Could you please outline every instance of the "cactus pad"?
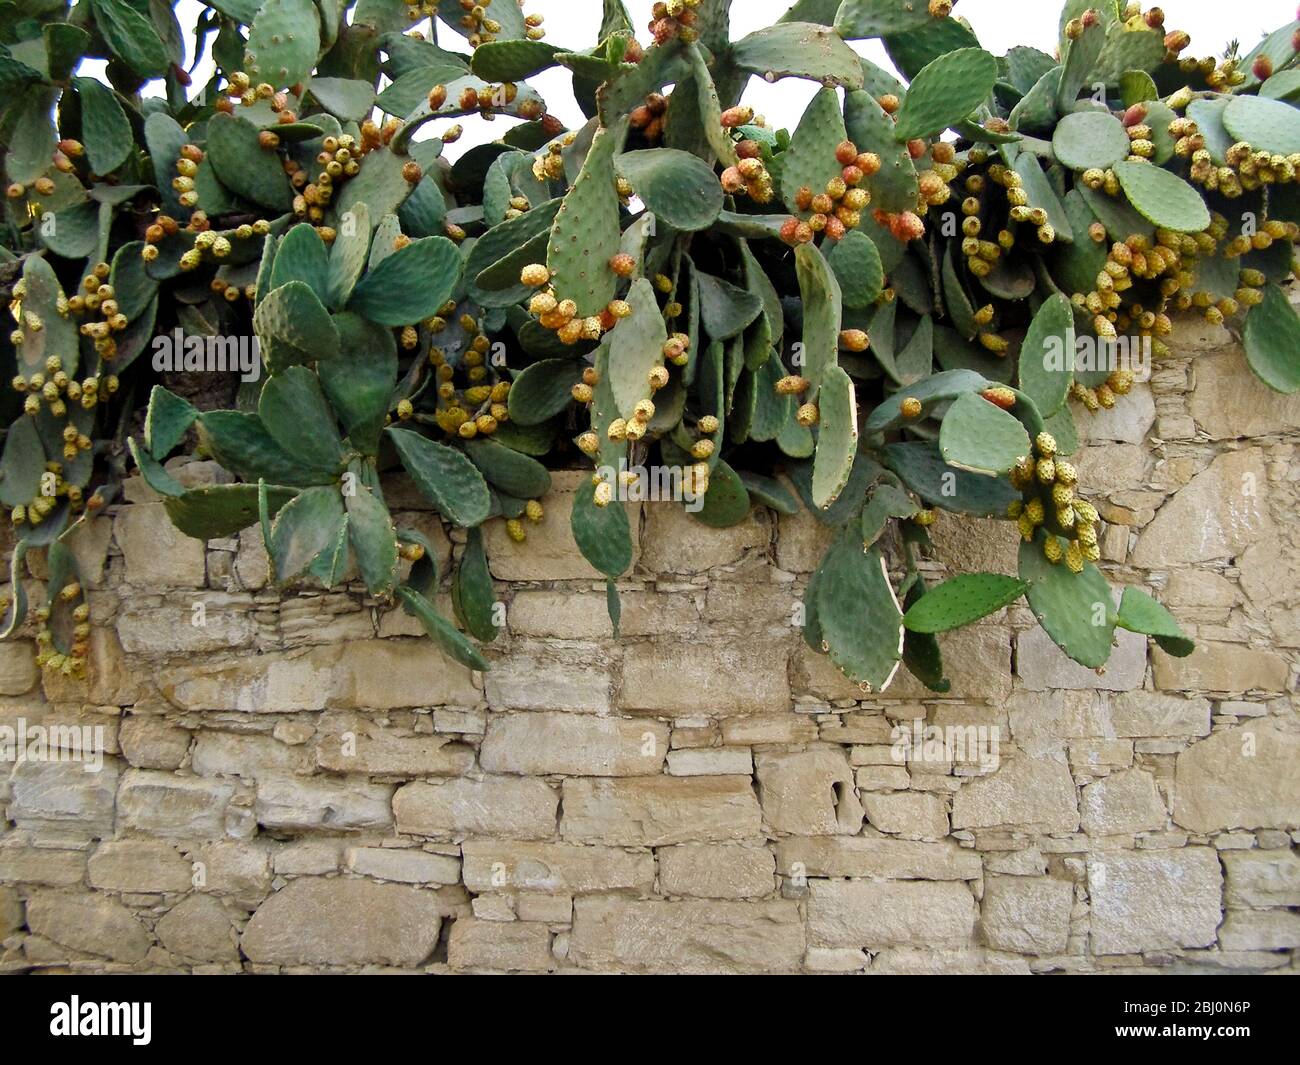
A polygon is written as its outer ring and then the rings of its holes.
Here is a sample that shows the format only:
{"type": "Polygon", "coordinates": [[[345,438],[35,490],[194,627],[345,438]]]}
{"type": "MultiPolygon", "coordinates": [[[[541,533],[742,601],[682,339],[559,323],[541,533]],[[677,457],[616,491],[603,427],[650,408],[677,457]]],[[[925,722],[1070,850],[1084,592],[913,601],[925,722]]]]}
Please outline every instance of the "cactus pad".
{"type": "Polygon", "coordinates": [[[240,117],[218,113],[208,123],[205,162],[209,163],[223,186],[239,196],[261,206],[277,211],[286,211],[291,205],[292,193],[288,178],[277,155],[262,148],[259,142],[259,130],[254,124],[240,117]]]}
{"type": "Polygon", "coordinates": [[[957,575],[931,589],[907,610],[902,623],[910,630],[922,633],[944,632],[970,624],[1011,604],[1025,592],[1028,586],[1025,582],[1013,577],[992,573],[968,573],[957,575]]]}
{"type": "Polygon", "coordinates": [[[983,517],[1005,517],[1008,505],[1020,496],[1005,478],[992,478],[955,469],[945,462],[937,444],[931,441],[909,441],[889,444],[884,448],[884,460],[887,466],[900,477],[906,486],[928,504],[952,511],[983,517]]]}
{"type": "Polygon", "coordinates": [[[424,237],[410,242],[369,271],[356,286],[348,304],[349,309],[381,324],[392,326],[411,324],[433,316],[452,294],[460,280],[462,261],[456,246],[445,237],[424,237]]]}
{"type": "Polygon", "coordinates": [[[1042,415],[1050,417],[1064,405],[1072,382],[1075,341],[1073,308],[1065,295],[1058,293],[1045,300],[1032,321],[1021,347],[1018,366],[1020,388],[1034,403],[1042,415]]]}
{"type": "Polygon", "coordinates": [[[1185,635],[1169,611],[1142,590],[1134,586],[1126,586],[1122,594],[1117,619],[1118,626],[1127,630],[1151,636],[1162,650],[1175,657],[1188,657],[1194,650],[1194,642],[1185,635]]]}
{"type": "Polygon", "coordinates": [[[357,483],[352,488],[352,492],[344,494],[348,540],[357,560],[357,565],[370,595],[387,596],[391,594],[396,582],[398,560],[396,534],[391,516],[385,503],[365,484],[357,483]]]}
{"type": "Polygon", "coordinates": [[[491,497],[483,477],[469,460],[458,450],[436,442],[410,430],[390,427],[387,433],[418,490],[450,521],[463,527],[472,527],[485,521],[491,511],[491,497]]]}
{"type": "Polygon", "coordinates": [[[858,56],[840,39],[849,34],[838,34],[829,28],[808,23],[789,22],[758,30],[735,42],[731,49],[730,60],[739,68],[759,75],[770,81],[791,77],[806,78],[826,85],[831,84],[856,89],[863,87],[863,70],[858,56]]]}
{"type": "Polygon", "coordinates": [[[1060,163],[1076,171],[1098,168],[1105,169],[1126,158],[1130,150],[1130,142],[1123,124],[1108,112],[1082,111],[1063,116],[1057,125],[1052,140],[1053,152],[1060,163]]]}
{"type": "Polygon", "coordinates": [[[1223,123],[1234,140],[1248,142],[1254,149],[1284,155],[1300,152],[1300,111],[1283,101],[1251,96],[1234,96],[1223,110],[1223,123]]]}
{"type": "Polygon", "coordinates": [[[834,89],[822,89],[813,98],[805,110],[793,135],[788,149],[781,155],[782,165],[780,180],[781,194],[791,213],[798,212],[795,197],[801,187],[806,187],[815,194],[823,191],[829,181],[840,175],[842,167],[835,158],[835,148],[847,136],[838,96],[834,89]]]}
{"type": "Polygon", "coordinates": [[[1054,565],[1047,560],[1043,551],[1043,534],[1040,530],[1034,542],[1022,542],[1019,549],[1019,577],[1028,584],[1027,599],[1032,610],[1045,631],[1067,656],[1085,667],[1096,669],[1104,666],[1111,653],[1114,625],[1114,606],[1110,587],[1098,569],[1090,563],[1086,563],[1082,572],[1075,575],[1062,563],[1054,565]]]}
{"type": "Polygon", "coordinates": [[[839,536],[823,560],[817,583],[816,619],[824,645],[833,661],[849,678],[873,692],[883,692],[893,680],[901,660],[903,643],[902,612],[889,580],[884,560],[876,549],[864,550],[857,529],[849,525],[839,536]]]}
{"type": "Polygon", "coordinates": [[[316,5],[310,0],[265,0],[250,26],[243,66],[254,82],[269,82],[276,88],[284,88],[309,80],[320,46],[320,24],[316,5]]]}
{"type": "Polygon", "coordinates": [[[581,171],[554,219],[547,251],[547,264],[552,273],[557,298],[575,300],[579,316],[596,314],[603,310],[614,294],[618,280],[608,262],[618,252],[621,236],[613,157],[622,139],[621,130],[602,129],[596,133],[581,171]]]}
{"type": "Polygon", "coordinates": [[[946,462],[958,469],[995,476],[1006,473],[1022,458],[1031,454],[1030,440],[1024,428],[1018,420],[981,396],[970,392],[958,398],[944,415],[940,435],[940,449],[946,462]]]}
{"type": "Polygon", "coordinates": [[[829,265],[819,249],[812,244],[798,246],[795,252],[795,265],[804,308],[802,366],[796,366],[796,370],[811,383],[804,402],[815,402],[819,386],[824,376],[837,362],[839,333],[841,326],[841,296],[839,286],[829,265]]]}
{"type": "Polygon", "coordinates": [[[1121,162],[1114,165],[1114,171],[1129,201],[1139,214],[1157,226],[1179,232],[1198,232],[1210,224],[1210,214],[1200,194],[1189,184],[1169,171],[1147,163],[1121,162]]]}
{"type": "Polygon", "coordinates": [[[1247,358],[1252,369],[1263,383],[1278,392],[1293,393],[1300,389],[1300,319],[1285,292],[1275,284],[1270,283],[1264,290],[1262,302],[1248,311],[1243,331],[1243,341],[1247,358]]]}
{"type": "Polygon", "coordinates": [[[637,403],[650,398],[652,391],[648,378],[652,370],[663,365],[663,350],[667,337],[664,321],[656,300],[652,284],[641,277],[634,282],[627,300],[632,309],[631,315],[620,323],[610,336],[608,356],[608,377],[619,415],[624,418],[631,418],[637,403]]]}
{"type": "Polygon", "coordinates": [[[615,158],[615,167],[631,184],[635,193],[658,219],[678,230],[689,232],[705,229],[716,220],[723,204],[723,193],[717,178],[710,166],[695,155],[672,148],[656,148],[626,153],[615,158]]]}
{"type": "Polygon", "coordinates": [[[825,372],[819,394],[820,428],[813,469],[812,492],[815,505],[825,510],[837,500],[847,484],[857,451],[858,433],[856,397],[853,382],[845,371],[838,366],[832,366],[825,372]]]}
{"type": "Polygon", "coordinates": [[[997,77],[997,63],[993,56],[979,48],[965,48],[937,57],[918,73],[910,85],[897,116],[895,136],[900,141],[931,137],[970,115],[989,96],[997,77]]]}

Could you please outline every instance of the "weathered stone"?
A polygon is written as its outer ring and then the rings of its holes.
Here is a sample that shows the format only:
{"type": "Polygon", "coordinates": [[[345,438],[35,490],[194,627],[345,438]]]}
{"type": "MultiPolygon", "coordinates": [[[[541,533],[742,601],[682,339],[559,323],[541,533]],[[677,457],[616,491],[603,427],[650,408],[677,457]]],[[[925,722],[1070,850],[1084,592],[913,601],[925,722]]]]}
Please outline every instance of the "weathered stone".
{"type": "Polygon", "coordinates": [[[196,870],[202,874],[202,890],[231,899],[249,911],[259,905],[270,892],[272,884],[272,863],[270,850],[259,841],[239,841],[227,840],[207,843],[199,849],[195,856],[196,870]]]}
{"type": "Polygon", "coordinates": [[[287,844],[277,851],[273,858],[273,869],[275,874],[281,876],[302,876],[323,875],[334,872],[341,868],[342,846],[340,841],[327,839],[308,839],[287,844]]]}
{"type": "Polygon", "coordinates": [[[667,902],[595,897],[576,899],[569,958],[578,965],[600,971],[720,974],[797,971],[805,951],[804,929],[796,903],[781,900],[760,902],[709,901],[667,902]]]}
{"type": "Polygon", "coordinates": [[[1078,830],[1079,820],[1074,782],[1066,766],[1057,761],[1018,755],[1002,764],[997,771],[987,776],[966,782],[954,796],[951,821],[954,829],[967,828],[1014,827],[1023,830],[1066,833],[1078,830]]]}
{"type": "Polygon", "coordinates": [[[398,833],[434,837],[455,837],[469,835],[505,836],[520,839],[544,839],[555,835],[558,800],[555,791],[541,780],[499,776],[487,776],[480,779],[459,778],[441,782],[416,782],[401,787],[392,799],[398,833]]]}
{"type": "Polygon", "coordinates": [[[191,732],[172,725],[159,718],[143,715],[131,715],[122,720],[119,732],[119,741],[125,759],[131,766],[148,769],[175,769],[181,766],[189,752],[191,740],[191,732]]]}
{"type": "Polygon", "coordinates": [[[239,960],[238,935],[230,916],[220,901],[212,896],[195,893],[182,900],[158,921],[155,930],[161,943],[172,953],[200,962],[235,962],[239,960]]]}
{"type": "Polygon", "coordinates": [[[1092,835],[1109,835],[1163,829],[1168,819],[1168,815],[1151,774],[1139,769],[1132,769],[1110,775],[1083,788],[1080,804],[1082,829],[1092,835]]]}
{"type": "Polygon", "coordinates": [[[720,529],[704,525],[679,505],[665,502],[645,504],[645,537],[640,564],[653,573],[693,574],[738,562],[748,551],[767,548],[770,538],[770,531],[764,515],[754,510],[740,524],[720,529]]]}
{"type": "MultiPolygon", "coordinates": [[[[492,574],[499,580],[524,581],[589,579],[605,579],[579,552],[571,530],[571,517],[574,494],[579,485],[590,482],[590,471],[553,471],[551,491],[542,499],[546,518],[538,525],[529,525],[527,542],[518,545],[509,539],[502,521],[489,521],[483,526],[485,546],[492,574]]],[[[641,504],[624,504],[629,517],[635,563],[640,550],[639,530],[641,504]]]]}
{"type": "Polygon", "coordinates": [[[384,726],[362,715],[332,715],[320,723],[321,734],[315,750],[316,764],[325,769],[336,772],[395,778],[460,775],[469,771],[474,764],[473,749],[446,736],[409,735],[384,726]]]}
{"type": "Polygon", "coordinates": [[[87,861],[86,851],[28,846],[12,835],[6,842],[0,842],[0,882],[20,883],[54,887],[65,887],[79,885],[85,880],[87,861]]]}
{"type": "Polygon", "coordinates": [[[947,880],[974,880],[980,878],[982,870],[979,854],[950,842],[930,843],[865,836],[786,838],[777,843],[777,867],[782,876],[796,880],[808,877],[835,877],[942,881],[947,880]]]}
{"type": "Polygon", "coordinates": [[[883,833],[915,840],[937,840],[947,836],[949,829],[949,823],[943,800],[936,794],[900,791],[889,793],[867,793],[862,799],[868,823],[883,833]]]}
{"type": "Polygon", "coordinates": [[[256,778],[270,773],[291,774],[304,771],[308,764],[306,753],[302,749],[283,744],[270,735],[221,732],[204,728],[197,734],[190,767],[200,776],[218,776],[223,775],[256,778]]]}
{"type": "Polygon", "coordinates": [[[131,769],[124,774],[118,791],[117,806],[120,827],[162,837],[195,840],[221,838],[225,833],[227,808],[235,790],[234,783],[149,770],[131,769]]]}
{"type": "Polygon", "coordinates": [[[557,648],[542,644],[519,642],[512,647],[511,653],[495,663],[485,678],[486,699],[493,710],[559,710],[605,714],[611,709],[612,675],[608,653],[586,645],[557,648]]]}
{"type": "Polygon", "coordinates": [[[1068,881],[1049,878],[997,876],[986,880],[980,911],[980,928],[985,942],[992,948],[1024,954],[1046,955],[1064,952],[1068,942],[1074,886],[1068,881]]]}
{"type": "Polygon", "coordinates": [[[21,828],[65,830],[72,835],[87,837],[111,836],[114,822],[114,805],[119,776],[117,765],[108,759],[99,772],[87,772],[90,763],[24,761],[13,768],[10,780],[12,795],[7,816],[21,828]]]}
{"type": "Polygon", "coordinates": [[[752,752],[747,748],[710,748],[675,749],[668,753],[666,771],[675,776],[749,775],[753,770],[752,752]]]}
{"type": "Polygon", "coordinates": [[[1018,549],[1019,539],[1013,523],[994,518],[950,517],[944,516],[929,529],[934,548],[935,558],[940,561],[952,572],[993,572],[1015,575],[1018,570],[1018,549]]]}
{"type": "Polygon", "coordinates": [[[1036,627],[1020,634],[1017,638],[1016,670],[1027,689],[1038,691],[1053,689],[1098,689],[1118,692],[1140,688],[1144,681],[1146,666],[1147,636],[1116,628],[1116,644],[1102,672],[1086,668],[1068,658],[1042,629],[1036,627]]]}
{"type": "Polygon", "coordinates": [[[23,926],[25,922],[24,905],[16,889],[12,887],[0,887],[0,940],[7,938],[12,933],[23,926]]]}
{"type": "Polygon", "coordinates": [[[1116,737],[1191,737],[1208,735],[1211,727],[1211,708],[1208,699],[1187,698],[1155,692],[1135,691],[1119,694],[1111,699],[1110,708],[1112,726],[1116,737]]]}
{"type": "Polygon", "coordinates": [[[563,785],[561,833],[565,840],[627,846],[659,846],[691,841],[708,842],[753,838],[760,833],[760,807],[748,777],[685,777],[660,776],[631,778],[570,778],[563,785]]]}
{"type": "Polygon", "coordinates": [[[1113,852],[1088,861],[1088,888],[1091,905],[1091,946],[1094,954],[1124,954],[1212,945],[1220,919],[1222,877],[1218,857],[1212,848],[1189,847],[1178,850],[1134,853],[1113,852]]]}
{"type": "Polygon", "coordinates": [[[269,829],[282,830],[325,829],[339,831],[386,829],[394,824],[390,807],[394,790],[391,785],[267,774],[257,779],[255,813],[258,823],[269,829]]]}
{"type": "Polygon", "coordinates": [[[817,738],[818,732],[816,724],[808,715],[790,712],[768,713],[725,718],[721,723],[722,741],[729,746],[746,746],[762,744],[784,744],[795,745],[809,742],[817,738]]]}
{"type": "Polygon", "coordinates": [[[545,924],[521,921],[501,922],[470,919],[459,919],[452,925],[448,945],[448,962],[453,969],[470,970],[545,972],[555,968],[557,963],[550,950],[550,932],[545,924]]]}
{"type": "Polygon", "coordinates": [[[277,713],[320,710],[325,707],[330,693],[329,670],[339,654],[333,648],[317,648],[308,652],[278,653],[242,657],[231,661],[181,666],[165,672],[159,679],[160,692],[179,709],[199,711],[228,710],[256,713],[277,713]]]}
{"type": "Polygon", "coordinates": [[[343,708],[383,710],[404,707],[427,707],[451,704],[472,706],[480,697],[469,669],[451,660],[426,638],[359,641],[347,643],[341,650],[329,649],[331,657],[338,658],[334,670],[334,688],[331,704],[343,708]]]}
{"type": "Polygon", "coordinates": [[[755,758],[755,767],[764,818],[774,831],[804,835],[835,834],[856,835],[862,825],[863,809],[855,793],[852,770],[842,749],[826,747],[800,752],[762,753],[755,758]]]}
{"type": "Polygon", "coordinates": [[[345,856],[349,868],[355,873],[382,880],[413,884],[457,884],[460,879],[460,860],[446,855],[428,853],[419,849],[379,847],[349,847],[345,856]]]}
{"type": "Polygon", "coordinates": [[[35,646],[31,641],[14,641],[0,643],[0,695],[8,696],[25,694],[30,691],[37,685],[39,674],[35,661],[35,646]]]}
{"type": "Polygon", "coordinates": [[[1259,907],[1300,906],[1300,855],[1289,849],[1272,850],[1225,851],[1221,856],[1226,874],[1226,901],[1229,906],[1259,907]]]}
{"type": "Polygon", "coordinates": [[[1142,444],[1155,421],[1156,411],[1150,387],[1137,384],[1130,393],[1108,410],[1104,408],[1076,418],[1081,438],[1089,442],[1115,441],[1133,444],[1142,444]]]}
{"type": "Polygon", "coordinates": [[[489,720],[480,753],[480,762],[485,771],[534,775],[560,774],[572,776],[637,776],[657,773],[662,769],[668,746],[669,727],[658,721],[544,711],[493,715],[489,720]]]}
{"type": "Polygon", "coordinates": [[[790,687],[787,668],[789,646],[759,642],[709,644],[711,643],[633,643],[625,649],[619,706],[625,710],[648,711],[674,717],[698,714],[720,716],[787,711],[790,704],[790,687]],[[746,680],[742,686],[734,682],[740,676],[746,680]]]}
{"type": "Polygon", "coordinates": [[[810,573],[816,569],[834,537],[834,529],[821,522],[813,515],[802,508],[796,515],[780,515],[776,551],[777,564],[783,570],[794,573],[810,573]]]}
{"type": "Polygon", "coordinates": [[[1195,387],[1188,393],[1188,410],[1202,431],[1215,440],[1249,439],[1300,428],[1300,395],[1286,395],[1270,389],[1251,375],[1241,373],[1242,351],[1235,349],[1203,354],[1192,363],[1192,370],[1195,376],[1195,387]]]}
{"type": "Polygon", "coordinates": [[[189,890],[193,874],[192,865],[174,847],[165,843],[145,840],[118,840],[101,842],[88,861],[88,881],[91,887],[106,891],[136,893],[183,893],[189,890]]]}
{"type": "Polygon", "coordinates": [[[1270,529],[1265,500],[1267,492],[1267,477],[1262,453],[1258,448],[1224,453],[1171,498],[1142,532],[1129,560],[1137,568],[1155,569],[1236,556],[1270,529]]]}
{"type": "Polygon", "coordinates": [[[476,840],[467,840],[462,846],[464,885],[471,892],[508,890],[573,895],[610,891],[626,891],[645,894],[651,891],[655,876],[654,856],[648,852],[631,852],[612,848],[561,843],[476,840]]]}
{"type": "Polygon", "coordinates": [[[303,878],[291,882],[269,897],[251,918],[241,938],[241,951],[253,962],[288,965],[386,965],[406,967],[417,966],[429,956],[437,942],[441,925],[441,906],[435,893],[398,884],[379,884],[368,880],[303,878]]]}
{"type": "Polygon", "coordinates": [[[1231,828],[1300,828],[1300,734],[1284,732],[1267,720],[1212,734],[1181,753],[1177,759],[1174,792],[1174,820],[1185,828],[1202,833],[1231,828]]]}
{"type": "Polygon", "coordinates": [[[838,880],[810,880],[807,909],[809,943],[832,947],[859,947],[874,951],[888,946],[907,945],[934,947],[967,945],[971,940],[977,913],[974,898],[964,883],[948,882],[838,880]]]}
{"type": "Polygon", "coordinates": [[[1290,675],[1290,666],[1286,658],[1277,653],[1234,644],[1199,640],[1191,655],[1181,658],[1173,657],[1156,648],[1152,650],[1153,675],[1156,686],[1167,691],[1204,691],[1238,694],[1254,690],[1269,692],[1286,691],[1290,675]]]}
{"type": "Polygon", "coordinates": [[[206,597],[194,599],[205,607],[201,625],[194,623],[195,616],[191,604],[179,605],[134,602],[126,604],[118,616],[116,630],[123,649],[129,654],[160,654],[209,652],[230,650],[251,645],[257,633],[257,626],[244,604],[236,603],[228,607],[206,597]]]}
{"type": "Polygon", "coordinates": [[[684,844],[658,850],[660,886],[663,894],[711,898],[754,898],[770,895],[774,889],[775,860],[767,847],[741,844],[684,844]]]}
{"type": "Polygon", "coordinates": [[[1300,948],[1300,914],[1282,910],[1263,912],[1235,910],[1229,910],[1218,936],[1221,949],[1228,951],[1265,951],[1300,948]]]}
{"type": "Polygon", "coordinates": [[[116,961],[134,963],[143,960],[152,943],[152,937],[142,923],[122,903],[101,895],[42,890],[33,894],[27,901],[26,914],[28,927],[34,935],[39,935],[74,951],[104,956],[116,961]]]}
{"type": "Polygon", "coordinates": [[[122,508],[114,522],[115,537],[125,559],[125,579],[130,584],[151,590],[167,587],[202,587],[206,580],[205,542],[186,536],[173,525],[161,503],[145,503],[122,508]]]}

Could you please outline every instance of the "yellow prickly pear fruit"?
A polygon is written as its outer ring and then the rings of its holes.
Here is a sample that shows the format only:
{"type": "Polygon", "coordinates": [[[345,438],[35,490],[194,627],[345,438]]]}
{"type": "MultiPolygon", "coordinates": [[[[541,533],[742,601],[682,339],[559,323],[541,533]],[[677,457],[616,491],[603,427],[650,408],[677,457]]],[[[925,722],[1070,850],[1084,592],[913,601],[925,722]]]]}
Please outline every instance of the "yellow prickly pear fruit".
{"type": "Polygon", "coordinates": [[[819,419],[819,410],[816,404],[812,403],[806,403],[799,407],[797,413],[797,420],[800,425],[807,428],[816,425],[819,419]]]}
{"type": "Polygon", "coordinates": [[[526,541],[526,530],[522,523],[517,519],[510,519],[506,521],[506,530],[509,537],[513,542],[520,543],[526,541]]]}
{"type": "Polygon", "coordinates": [[[1039,460],[1036,465],[1036,475],[1039,482],[1045,485],[1050,484],[1055,480],[1055,462],[1050,458],[1044,457],[1039,460]]]}
{"type": "Polygon", "coordinates": [[[1077,541],[1071,541],[1065,552],[1065,562],[1070,571],[1077,574],[1083,571],[1085,560],[1082,550],[1077,541]]]}
{"type": "Polygon", "coordinates": [[[1040,432],[1037,436],[1035,442],[1035,447],[1040,457],[1045,458],[1051,458],[1056,454],[1057,448],[1057,443],[1054,437],[1050,433],[1044,432],[1040,432]]]}
{"type": "Polygon", "coordinates": [[[596,455],[599,451],[599,440],[596,433],[592,432],[587,432],[580,435],[577,439],[577,445],[581,451],[590,456],[596,455]]]}
{"type": "Polygon", "coordinates": [[[906,397],[901,401],[900,409],[903,416],[908,419],[914,419],[920,416],[923,411],[923,405],[920,399],[913,397],[906,397]]]}
{"type": "Polygon", "coordinates": [[[1073,500],[1073,489],[1069,486],[1061,483],[1059,481],[1053,485],[1052,492],[1052,500],[1054,504],[1058,509],[1062,509],[1072,504],[1073,500]]]}
{"type": "Polygon", "coordinates": [[[1073,464],[1063,460],[1056,460],[1056,481],[1063,486],[1072,487],[1077,484],[1078,478],[1076,469],[1073,464]]]}
{"type": "Polygon", "coordinates": [[[613,488],[608,482],[603,481],[594,487],[594,501],[595,505],[602,508],[607,506],[613,500],[613,488]]]}
{"type": "Polygon", "coordinates": [[[692,457],[699,460],[703,460],[708,458],[713,454],[715,447],[713,440],[705,438],[699,440],[694,443],[691,449],[691,453],[692,457]]]}
{"type": "Polygon", "coordinates": [[[620,442],[626,439],[628,434],[628,424],[623,418],[613,419],[607,429],[607,435],[610,440],[616,442],[620,442]]]}
{"type": "Polygon", "coordinates": [[[1008,504],[1006,515],[1009,519],[1014,520],[1018,519],[1024,511],[1024,504],[1022,500],[1017,499],[1008,504]]]}
{"type": "Polygon", "coordinates": [[[1062,559],[1064,555],[1064,550],[1061,546],[1060,540],[1057,537],[1049,535],[1045,540],[1043,545],[1044,555],[1050,563],[1054,565],[1059,563],[1062,559]]]}
{"type": "Polygon", "coordinates": [[[1095,507],[1090,503],[1084,500],[1076,500],[1073,505],[1076,514],[1079,520],[1085,524],[1091,525],[1096,523],[1099,519],[1099,515],[1095,507]]]}
{"type": "Polygon", "coordinates": [[[1018,520],[1017,525],[1020,535],[1025,542],[1032,542],[1035,534],[1036,527],[1027,514],[1022,514],[1018,520]]]}
{"type": "Polygon", "coordinates": [[[593,401],[594,394],[592,388],[587,384],[579,382],[572,386],[571,393],[573,400],[581,404],[587,404],[593,401]]]}
{"type": "Polygon", "coordinates": [[[717,432],[720,424],[718,418],[712,415],[705,415],[698,420],[698,429],[700,433],[710,435],[717,432]]]}
{"type": "Polygon", "coordinates": [[[1024,507],[1023,513],[1033,525],[1037,526],[1043,522],[1045,518],[1045,509],[1041,500],[1037,498],[1032,498],[1024,507]]]}
{"type": "Polygon", "coordinates": [[[543,507],[539,500],[528,500],[525,505],[525,516],[531,521],[535,523],[540,522],[544,515],[543,507]]]}

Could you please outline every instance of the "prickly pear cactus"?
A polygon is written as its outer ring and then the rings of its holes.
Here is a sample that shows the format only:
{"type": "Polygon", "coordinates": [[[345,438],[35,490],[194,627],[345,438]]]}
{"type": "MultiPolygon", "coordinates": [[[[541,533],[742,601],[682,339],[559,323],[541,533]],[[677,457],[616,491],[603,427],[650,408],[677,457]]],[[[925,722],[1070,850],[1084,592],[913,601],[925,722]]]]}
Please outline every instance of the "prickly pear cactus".
{"type": "Polygon", "coordinates": [[[947,685],[935,635],[1000,610],[1021,596],[1066,654],[1094,668],[1106,662],[1116,626],[1148,634],[1172,654],[1191,650],[1172,616],[1133,588],[1117,604],[1097,566],[1099,516],[1070,461],[1075,417],[1117,404],[1165,349],[1175,312],[1193,312],[1239,331],[1251,368],[1272,389],[1300,389],[1300,322],[1285,292],[1300,227],[1297,43],[1281,30],[1247,55],[1200,61],[1158,8],[1070,2],[1054,54],[1024,46],[995,57],[946,0],[801,2],[772,26],[729,40],[728,0],[665,0],[639,35],[619,0],[607,0],[588,47],[572,51],[546,41],[542,15],[510,0],[353,6],[279,0],[224,4],[200,85],[178,64],[177,25],[167,5],[96,0],[2,27],[7,205],[0,270],[15,327],[2,348],[11,373],[0,489],[18,535],[5,632],[18,631],[28,612],[20,573],[30,552],[48,551],[51,601],[36,608],[43,665],[74,675],[83,669],[90,629],[67,537],[104,507],[134,466],[184,533],[205,539],[260,528],[277,582],[355,583],[378,602],[405,608],[447,655],[476,670],[498,629],[488,552],[526,548],[554,468],[585,468],[568,520],[575,547],[608,580],[610,612],[634,556],[626,508],[650,465],[695,518],[713,527],[741,522],[755,502],[790,512],[805,504],[835,541],[807,589],[805,639],[868,690],[882,690],[903,666],[938,691],[947,685]],[[1022,538],[1020,576],[966,575],[928,589],[917,567],[938,509],[1015,521],[1022,538]],[[423,536],[396,525],[383,489],[401,474],[444,520],[469,531],[454,574],[438,574],[423,536]],[[776,129],[744,99],[753,78],[809,80],[820,88],[793,130],[776,129]],[[567,129],[527,80],[546,70],[569,75],[586,122],[567,129]],[[223,360],[241,372],[235,401],[164,385],[223,360]],[[167,465],[178,450],[195,450],[229,470],[233,483],[186,488],[167,465]],[[500,138],[447,158],[465,120],[515,119],[500,138]],[[900,77],[858,57],[849,42],[879,37],[900,77]],[[107,81],[82,73],[82,59],[109,59],[107,81]],[[256,360],[239,362],[237,340],[256,338],[256,360]],[[433,605],[445,579],[455,618],[433,605]]]}

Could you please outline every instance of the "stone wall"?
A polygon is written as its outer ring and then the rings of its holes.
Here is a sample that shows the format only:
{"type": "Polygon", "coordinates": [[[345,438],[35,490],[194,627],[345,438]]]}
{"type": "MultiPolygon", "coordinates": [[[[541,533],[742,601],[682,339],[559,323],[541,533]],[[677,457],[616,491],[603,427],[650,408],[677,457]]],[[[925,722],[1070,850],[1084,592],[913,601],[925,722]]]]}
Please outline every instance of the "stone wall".
{"type": "MultiPolygon", "coordinates": [[[[38,678],[30,638],[0,646],[0,726],[102,726],[107,755],[97,774],[71,761],[26,761],[0,773],[0,970],[276,970],[981,972],[1294,970],[1300,945],[1300,723],[1294,691],[1300,644],[1296,451],[1300,405],[1257,386],[1221,331],[1183,328],[1174,358],[1116,411],[1092,419],[1078,463],[1083,485],[1103,510],[1105,566],[1115,580],[1155,589],[1199,641],[1193,657],[1177,661],[1124,634],[1104,676],[1068,664],[1019,607],[943,639],[953,690],[936,698],[903,674],[884,698],[866,697],[801,645],[793,611],[826,537],[813,520],[758,513],[735,530],[708,531],[667,503],[641,507],[637,569],[623,587],[623,640],[612,640],[602,587],[570,543],[564,474],[523,547],[492,530],[488,548],[509,623],[485,676],[449,664],[400,612],[379,612],[355,589],[280,595],[266,588],[265,558],[255,534],[203,545],[175,534],[143,484],[75,545],[92,590],[94,672],[88,684],[38,678]],[[924,748],[900,762],[892,729],[910,724],[998,730],[996,759],[924,748]]],[[[1015,531],[1009,524],[939,517],[938,555],[954,567],[1014,571],[1015,531]]],[[[409,491],[400,504],[437,542],[444,567],[455,544],[409,491]]],[[[174,471],[194,484],[221,472],[193,462],[174,471]]]]}

